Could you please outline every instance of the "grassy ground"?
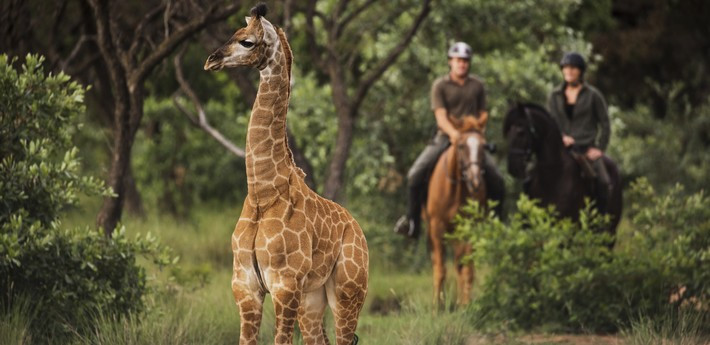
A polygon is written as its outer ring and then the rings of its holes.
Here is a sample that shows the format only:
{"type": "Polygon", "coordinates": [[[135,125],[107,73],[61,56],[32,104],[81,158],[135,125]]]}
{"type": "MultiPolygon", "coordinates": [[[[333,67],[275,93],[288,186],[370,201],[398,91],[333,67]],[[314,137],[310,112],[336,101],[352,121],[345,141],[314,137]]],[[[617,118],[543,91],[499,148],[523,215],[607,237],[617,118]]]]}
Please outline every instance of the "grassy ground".
{"type": "MultiPolygon", "coordinates": [[[[238,208],[204,210],[189,221],[182,221],[162,216],[151,216],[144,220],[126,217],[126,227],[130,233],[152,233],[173,249],[180,258],[179,264],[172,268],[160,270],[147,264],[150,284],[154,291],[147,299],[147,312],[120,321],[95,315],[96,333],[76,337],[75,344],[234,344],[238,342],[239,330],[238,310],[233,301],[230,289],[231,261],[230,236],[238,215],[238,208]]],[[[487,333],[479,324],[481,316],[457,309],[448,301],[444,311],[436,311],[431,302],[431,271],[420,263],[421,270],[403,269],[395,270],[385,263],[371,266],[369,294],[360,319],[357,333],[361,344],[692,344],[703,343],[695,337],[684,337],[676,330],[659,330],[652,325],[641,323],[619,336],[556,335],[501,333],[487,333]]],[[[22,312],[15,312],[9,320],[0,320],[0,344],[29,344],[32,340],[25,330],[26,318],[22,312]]],[[[269,344],[273,342],[274,314],[270,300],[267,296],[259,344],[269,344]]],[[[79,215],[65,221],[66,225],[90,223],[90,218],[79,215]]],[[[409,248],[409,256],[427,260],[424,245],[420,244],[413,256],[409,248]]],[[[370,248],[373,263],[383,263],[376,246],[370,248]]],[[[454,278],[450,274],[447,284],[449,299],[453,299],[454,278]]],[[[330,339],[334,339],[332,318],[329,314],[326,321],[330,339]]],[[[485,274],[484,270],[479,270],[479,282],[485,274]]],[[[297,335],[295,343],[300,344],[302,340],[297,335]]]]}

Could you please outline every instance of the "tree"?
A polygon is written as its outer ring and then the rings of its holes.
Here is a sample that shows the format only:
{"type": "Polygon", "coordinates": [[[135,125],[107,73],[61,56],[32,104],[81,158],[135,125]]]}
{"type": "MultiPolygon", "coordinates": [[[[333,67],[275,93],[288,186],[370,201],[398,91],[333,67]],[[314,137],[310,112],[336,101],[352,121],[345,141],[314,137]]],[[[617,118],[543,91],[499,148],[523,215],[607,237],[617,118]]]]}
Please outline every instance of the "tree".
{"type": "MultiPolygon", "coordinates": [[[[201,44],[210,52],[233,33],[234,28],[225,24],[226,17],[239,9],[238,2],[229,6],[216,4],[208,1],[152,1],[136,3],[91,2],[87,0],[63,0],[48,6],[45,2],[12,0],[2,3],[3,20],[0,29],[7,34],[0,39],[0,49],[21,57],[25,52],[41,52],[49,57],[47,64],[51,70],[64,71],[86,84],[94,86],[87,92],[88,105],[94,120],[107,130],[108,141],[114,144],[107,150],[112,159],[109,180],[117,181],[115,175],[120,164],[116,164],[120,137],[135,132],[140,125],[139,113],[132,110],[140,105],[136,100],[166,86],[165,79],[158,79],[146,90],[143,86],[121,91],[127,87],[116,87],[113,76],[119,76],[117,85],[128,84],[142,85],[148,76],[174,49],[196,33],[203,31],[199,36],[201,44]],[[133,129],[119,131],[121,124],[117,116],[119,106],[132,117],[133,129]],[[113,44],[118,51],[114,60],[104,55],[99,45],[113,44]],[[111,39],[101,41],[98,32],[101,20],[108,21],[107,30],[111,39]],[[96,16],[95,5],[110,9],[106,20],[96,16]],[[118,97],[125,104],[116,106],[118,97]],[[210,30],[202,30],[211,24],[210,30]]],[[[134,214],[142,214],[142,199],[137,187],[130,158],[123,174],[123,192],[118,192],[119,200],[105,200],[99,219],[116,218],[117,205],[123,205],[134,214]],[[113,216],[108,216],[108,209],[113,209],[113,216]]],[[[243,70],[233,70],[228,74],[240,89],[240,93],[245,103],[252,104],[256,94],[255,81],[243,70]]],[[[309,184],[313,185],[310,165],[291,139],[291,147],[296,161],[310,176],[309,184]]],[[[274,7],[283,12],[284,24],[288,26],[292,5],[288,2],[274,7]]]]}
{"type": "Polygon", "coordinates": [[[316,1],[311,0],[303,10],[305,17],[305,47],[313,64],[312,68],[323,80],[331,85],[332,93],[338,120],[337,138],[330,162],[324,188],[324,196],[331,199],[339,199],[343,189],[344,172],[353,140],[355,122],[359,114],[361,106],[370,89],[394,63],[411,42],[430,10],[430,0],[423,1],[415,16],[408,11],[402,11],[402,5],[412,9],[412,4],[385,4],[370,0],[357,4],[346,1],[323,3],[319,7],[316,1]],[[365,41],[365,37],[375,40],[382,32],[391,30],[402,32],[397,43],[384,52],[366,52],[358,41],[365,41]],[[399,29],[399,20],[406,22],[406,30],[399,29]],[[381,15],[386,12],[393,15],[381,15]]]}
{"type": "Polygon", "coordinates": [[[144,83],[150,72],[182,43],[192,35],[201,30],[210,23],[222,20],[235,13],[240,7],[238,3],[227,5],[213,3],[204,10],[194,2],[188,1],[174,5],[170,2],[159,4],[149,11],[136,26],[121,30],[117,22],[115,12],[105,0],[89,0],[94,16],[97,33],[97,44],[109,71],[114,102],[114,142],[108,181],[108,185],[116,191],[118,196],[105,198],[103,205],[97,217],[97,223],[110,235],[121,216],[125,191],[124,176],[130,163],[131,148],[143,114],[144,83]],[[164,28],[164,37],[152,50],[148,43],[156,33],[145,29],[155,21],[159,14],[163,14],[164,28]],[[198,14],[189,20],[181,19],[188,13],[198,14]],[[120,41],[124,37],[133,37],[130,41],[124,43],[120,41]],[[145,33],[151,36],[144,37],[145,33]]]}
{"type": "Polygon", "coordinates": [[[707,95],[710,90],[710,79],[707,72],[710,68],[707,57],[710,53],[710,28],[705,22],[710,13],[710,2],[694,0],[608,1],[584,1],[570,24],[585,31],[586,36],[594,43],[596,52],[605,57],[599,66],[598,85],[604,90],[608,90],[620,105],[629,108],[650,102],[654,116],[661,119],[666,118],[677,104],[686,103],[694,109],[706,103],[707,95]],[[607,23],[604,25],[591,25],[585,18],[594,18],[596,23],[607,23]]]}

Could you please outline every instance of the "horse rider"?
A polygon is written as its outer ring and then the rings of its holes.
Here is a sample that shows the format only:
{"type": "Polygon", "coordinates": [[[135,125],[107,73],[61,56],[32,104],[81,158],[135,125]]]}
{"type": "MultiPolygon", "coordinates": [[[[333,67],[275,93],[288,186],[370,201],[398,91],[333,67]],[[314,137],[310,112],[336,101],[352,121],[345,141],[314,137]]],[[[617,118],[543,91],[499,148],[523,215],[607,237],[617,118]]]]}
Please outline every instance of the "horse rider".
{"type": "MultiPolygon", "coordinates": [[[[473,116],[477,118],[487,114],[485,89],[481,80],[477,77],[469,74],[472,55],[472,48],[464,42],[457,42],[448,49],[448,62],[450,69],[448,74],[437,79],[433,84],[431,90],[431,106],[434,113],[438,129],[437,133],[420,154],[407,174],[409,195],[407,215],[400,217],[395,226],[395,232],[415,239],[420,235],[421,219],[421,206],[425,200],[428,178],[439,157],[452,142],[456,143],[461,135],[450,122],[449,116],[460,119],[466,116],[473,116]]],[[[485,172],[484,177],[489,198],[498,201],[496,211],[500,216],[504,195],[504,179],[494,164],[488,152],[486,152],[483,167],[485,172]]]]}
{"type": "Polygon", "coordinates": [[[610,124],[607,109],[607,103],[599,90],[584,81],[584,76],[587,65],[583,56],[575,52],[565,53],[559,65],[563,76],[563,82],[550,93],[548,100],[548,110],[559,126],[563,136],[562,138],[564,146],[570,149],[575,155],[589,161],[582,163],[587,165],[591,164],[590,173],[596,180],[597,207],[601,214],[606,212],[611,189],[610,178],[601,158],[608,145],[610,137],[610,124]]]}

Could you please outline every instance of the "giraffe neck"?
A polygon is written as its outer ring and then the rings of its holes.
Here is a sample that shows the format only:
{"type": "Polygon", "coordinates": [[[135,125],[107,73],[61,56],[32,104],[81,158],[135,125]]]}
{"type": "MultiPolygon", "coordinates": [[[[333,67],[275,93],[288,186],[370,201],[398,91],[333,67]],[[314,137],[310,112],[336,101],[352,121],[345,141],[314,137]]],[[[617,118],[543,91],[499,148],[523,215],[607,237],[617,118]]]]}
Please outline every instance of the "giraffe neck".
{"type": "Polygon", "coordinates": [[[291,54],[283,38],[273,46],[265,66],[260,72],[260,82],[257,96],[252,110],[247,134],[246,153],[246,162],[248,189],[248,196],[259,206],[267,206],[281,194],[288,189],[289,180],[295,166],[286,138],[286,118],[290,92],[290,57],[285,54],[291,54]]]}

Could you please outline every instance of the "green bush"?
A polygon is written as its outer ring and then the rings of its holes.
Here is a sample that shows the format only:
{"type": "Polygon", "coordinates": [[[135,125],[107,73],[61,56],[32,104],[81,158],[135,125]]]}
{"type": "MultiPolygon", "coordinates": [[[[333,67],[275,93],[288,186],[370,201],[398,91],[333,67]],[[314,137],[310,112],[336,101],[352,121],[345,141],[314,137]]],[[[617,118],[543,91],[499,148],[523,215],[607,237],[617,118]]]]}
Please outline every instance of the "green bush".
{"type": "Polygon", "coordinates": [[[683,186],[679,184],[661,196],[644,177],[632,183],[631,196],[636,201],[631,205],[630,216],[635,227],[634,237],[645,243],[651,254],[657,255],[675,284],[674,293],[678,293],[676,302],[680,305],[704,301],[707,309],[707,302],[710,298],[710,199],[702,190],[687,196],[683,186]]]}
{"type": "Polygon", "coordinates": [[[610,235],[597,231],[608,221],[589,206],[581,211],[579,223],[557,218],[553,209],[545,209],[523,196],[517,203],[518,212],[511,217],[509,224],[504,224],[473,203],[466,206],[459,217],[455,237],[472,242],[475,251],[469,259],[490,269],[479,296],[472,307],[476,313],[487,316],[487,320],[514,328],[528,329],[538,327],[554,330],[612,332],[629,325],[640,317],[652,319],[660,318],[679,307],[706,303],[710,284],[708,260],[710,202],[701,192],[686,199],[674,193],[658,197],[644,179],[633,184],[632,193],[642,193],[646,204],[637,203],[631,204],[633,233],[629,238],[617,239],[618,244],[614,251],[609,249],[610,235]],[[681,297],[673,300],[672,293],[681,297]]]}
{"type": "MultiPolygon", "coordinates": [[[[631,177],[630,181],[643,175],[655,186],[664,191],[673,187],[675,183],[680,182],[689,190],[710,189],[710,161],[707,154],[710,142],[710,96],[700,106],[694,107],[680,99],[669,97],[663,101],[668,104],[667,115],[663,118],[659,118],[654,115],[651,107],[644,105],[638,105],[632,109],[625,110],[611,107],[613,145],[609,148],[611,156],[616,159],[625,175],[631,177]]],[[[673,85],[672,89],[679,90],[683,85],[673,85]]]]}
{"type": "Polygon", "coordinates": [[[6,316],[16,309],[12,304],[16,301],[30,301],[38,316],[30,324],[33,339],[56,339],[89,326],[80,322],[88,315],[98,312],[119,315],[141,308],[146,279],[143,269],[135,264],[137,254],[148,254],[159,263],[167,263],[168,257],[151,236],[131,241],[125,237],[122,229],[111,238],[106,238],[97,229],[63,229],[59,220],[60,212],[76,204],[79,194],[111,194],[98,179],[79,175],[80,164],[77,158],[77,150],[70,142],[78,127],[74,122],[77,115],[84,111],[83,100],[84,89],[63,74],[46,76],[42,70],[42,57],[27,55],[20,74],[11,67],[17,61],[0,54],[0,187],[0,314],[6,316]]]}

